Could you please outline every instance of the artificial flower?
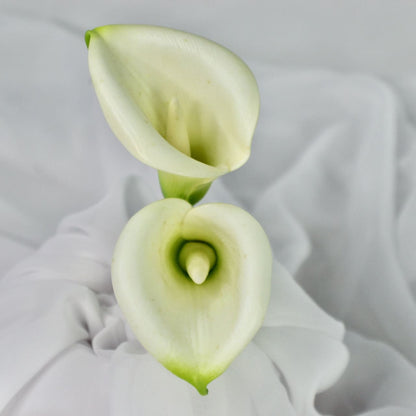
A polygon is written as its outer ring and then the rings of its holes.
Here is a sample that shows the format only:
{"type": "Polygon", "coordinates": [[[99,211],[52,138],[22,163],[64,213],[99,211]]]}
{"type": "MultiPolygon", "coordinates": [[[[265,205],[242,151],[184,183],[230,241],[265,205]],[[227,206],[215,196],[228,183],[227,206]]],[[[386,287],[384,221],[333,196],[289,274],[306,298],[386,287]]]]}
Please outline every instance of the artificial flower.
{"type": "Polygon", "coordinates": [[[270,294],[272,255],[268,239],[258,222],[243,209],[227,204],[206,204],[193,208],[186,200],[169,198],[148,205],[131,218],[123,230],[116,245],[112,267],[113,286],[118,303],[133,331],[144,347],[172,372],[195,386],[202,395],[207,393],[207,384],[224,372],[231,362],[251,340],[263,322],[270,294]]]}
{"type": "Polygon", "coordinates": [[[214,179],[243,165],[249,157],[252,138],[259,112],[259,95],[255,78],[244,62],[230,51],[213,42],[198,36],[167,28],[139,25],[108,25],[86,32],[86,41],[89,51],[89,67],[93,83],[104,114],[115,135],[133,156],[158,170],[161,187],[165,197],[179,197],[194,203],[203,197],[214,179]]]}

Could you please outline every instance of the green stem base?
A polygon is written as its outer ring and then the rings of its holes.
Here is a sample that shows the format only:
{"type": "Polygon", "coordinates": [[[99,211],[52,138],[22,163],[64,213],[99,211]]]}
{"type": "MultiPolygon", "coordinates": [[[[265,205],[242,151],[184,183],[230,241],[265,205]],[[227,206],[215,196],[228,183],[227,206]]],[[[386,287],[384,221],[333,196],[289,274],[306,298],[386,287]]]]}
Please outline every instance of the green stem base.
{"type": "Polygon", "coordinates": [[[159,181],[164,198],[181,198],[193,205],[200,201],[205,195],[211,186],[212,180],[211,178],[191,178],[173,174],[162,171],[158,171],[159,181]]]}

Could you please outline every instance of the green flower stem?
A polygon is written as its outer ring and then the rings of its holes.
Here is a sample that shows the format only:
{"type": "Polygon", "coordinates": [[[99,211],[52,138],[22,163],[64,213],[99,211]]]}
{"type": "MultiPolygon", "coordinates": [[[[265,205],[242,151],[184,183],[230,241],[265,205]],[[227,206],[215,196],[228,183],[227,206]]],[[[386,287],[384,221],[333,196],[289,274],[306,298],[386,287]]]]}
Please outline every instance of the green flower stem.
{"type": "Polygon", "coordinates": [[[164,198],[181,198],[193,205],[202,199],[209,189],[213,180],[210,178],[194,178],[177,175],[162,171],[158,171],[159,182],[164,198]]]}

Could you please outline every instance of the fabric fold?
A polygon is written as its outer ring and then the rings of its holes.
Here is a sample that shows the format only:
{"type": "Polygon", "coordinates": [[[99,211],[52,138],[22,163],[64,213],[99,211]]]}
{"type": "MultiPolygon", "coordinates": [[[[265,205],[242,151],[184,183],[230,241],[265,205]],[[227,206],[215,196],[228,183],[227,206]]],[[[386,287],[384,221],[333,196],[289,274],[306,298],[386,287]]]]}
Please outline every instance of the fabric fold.
{"type": "MultiPolygon", "coordinates": [[[[272,303],[263,328],[225,373],[212,383],[208,401],[202,402],[185,382],[172,375],[149,354],[133,336],[115,301],[110,282],[110,262],[115,241],[128,218],[152,198],[151,193],[139,178],[129,177],[120,182],[102,201],[86,210],[63,220],[55,236],[45,243],[36,253],[14,268],[2,281],[0,300],[2,311],[0,362],[2,373],[11,375],[2,391],[2,409],[12,406],[13,399],[20,390],[19,401],[23,407],[29,406],[35,398],[25,390],[25,386],[50,385],[52,377],[77,377],[81,368],[74,363],[73,370],[66,368],[64,373],[54,372],[53,368],[59,368],[82,345],[83,360],[89,361],[88,368],[98,367],[108,382],[90,394],[100,396],[104,388],[109,394],[104,398],[112,415],[146,414],[165,415],[168,408],[173,412],[181,410],[182,414],[196,415],[202,407],[206,415],[227,414],[240,403],[241,415],[267,415],[280,408],[285,416],[293,416],[301,411],[311,415],[317,414],[313,404],[316,393],[332,384],[344,369],[347,354],[342,344],[343,330],[341,325],[316,306],[283,269],[275,271],[280,278],[273,278],[272,303]],[[154,401],[150,392],[157,388],[163,400],[154,401]],[[12,351],[19,361],[9,359],[7,351],[12,351]],[[308,382],[304,384],[300,377],[308,373],[308,382]],[[316,359],[323,355],[327,358],[325,362],[316,359]]],[[[73,397],[75,390],[71,390],[67,397],[73,397]]],[[[77,383],[73,378],[74,389],[77,383]]]]}

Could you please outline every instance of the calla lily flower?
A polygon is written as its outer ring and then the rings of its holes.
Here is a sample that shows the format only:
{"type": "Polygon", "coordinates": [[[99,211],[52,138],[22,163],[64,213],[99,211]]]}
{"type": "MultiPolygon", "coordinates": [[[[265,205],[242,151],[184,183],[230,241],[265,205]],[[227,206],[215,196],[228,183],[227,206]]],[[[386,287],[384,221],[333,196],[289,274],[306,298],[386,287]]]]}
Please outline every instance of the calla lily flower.
{"type": "Polygon", "coordinates": [[[103,112],[114,133],[132,155],[141,161],[159,170],[159,179],[164,196],[183,198],[193,204],[203,197],[214,179],[243,165],[249,157],[252,138],[259,112],[259,95],[255,78],[247,66],[232,52],[213,42],[198,36],[167,28],[137,25],[108,25],[86,32],[86,42],[89,49],[89,66],[92,79],[103,112]]]}
{"type": "Polygon", "coordinates": [[[112,269],[112,278],[115,295],[120,306],[135,335],[146,349],[170,371],[192,384],[202,395],[207,394],[207,384],[220,375],[251,340],[263,322],[270,294],[272,255],[268,239],[258,222],[241,208],[226,204],[206,204],[193,208],[191,204],[181,199],[169,198],[148,205],[131,218],[122,232],[115,248],[112,269]]]}

